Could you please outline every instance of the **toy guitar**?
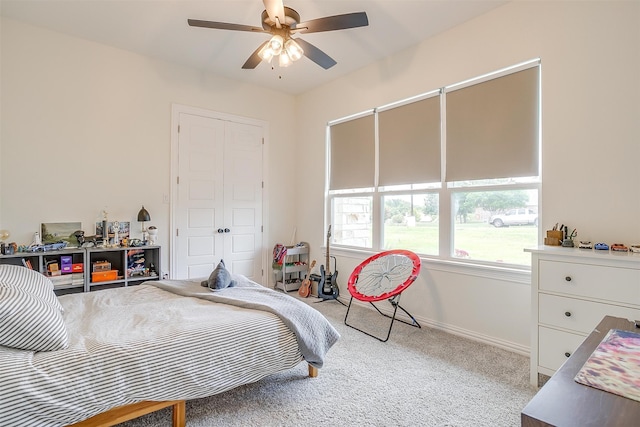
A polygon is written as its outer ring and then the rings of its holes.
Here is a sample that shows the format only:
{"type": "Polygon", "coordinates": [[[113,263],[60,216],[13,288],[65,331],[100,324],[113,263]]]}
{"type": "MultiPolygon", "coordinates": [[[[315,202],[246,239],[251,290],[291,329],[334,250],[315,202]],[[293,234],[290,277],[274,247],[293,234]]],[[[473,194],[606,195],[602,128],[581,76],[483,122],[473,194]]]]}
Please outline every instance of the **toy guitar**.
{"type": "MultiPolygon", "coordinates": [[[[326,249],[326,264],[320,266],[320,280],[318,286],[318,296],[324,300],[337,299],[339,295],[339,289],[336,281],[338,273],[336,268],[334,268],[334,272],[331,274],[330,265],[330,251],[329,247],[331,234],[331,226],[330,224],[327,232],[326,249]]],[[[335,257],[334,259],[334,265],[335,263],[335,257]]]]}
{"type": "Polygon", "coordinates": [[[309,266],[306,278],[303,280],[298,292],[299,295],[305,298],[309,296],[311,291],[311,284],[310,275],[311,271],[315,265],[316,261],[314,259],[309,266]]]}

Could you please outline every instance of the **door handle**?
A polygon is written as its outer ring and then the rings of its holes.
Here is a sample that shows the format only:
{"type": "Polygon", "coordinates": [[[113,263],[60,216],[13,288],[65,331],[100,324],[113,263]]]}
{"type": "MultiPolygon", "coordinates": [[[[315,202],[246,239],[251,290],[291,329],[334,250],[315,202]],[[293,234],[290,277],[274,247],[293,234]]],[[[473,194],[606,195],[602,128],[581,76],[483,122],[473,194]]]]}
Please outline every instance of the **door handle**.
{"type": "Polygon", "coordinates": [[[230,231],[230,229],[229,228],[225,228],[224,231],[225,233],[229,233],[230,231]]]}
{"type": "Polygon", "coordinates": [[[218,231],[216,232],[220,233],[224,233],[225,231],[221,228],[220,228],[216,230],[218,231]]]}

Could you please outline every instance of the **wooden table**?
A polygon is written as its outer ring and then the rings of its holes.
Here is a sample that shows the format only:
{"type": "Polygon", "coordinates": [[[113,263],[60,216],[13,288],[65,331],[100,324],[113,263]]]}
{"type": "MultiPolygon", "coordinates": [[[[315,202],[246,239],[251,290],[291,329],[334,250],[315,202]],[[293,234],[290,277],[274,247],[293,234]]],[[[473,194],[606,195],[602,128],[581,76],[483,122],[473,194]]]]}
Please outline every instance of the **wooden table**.
{"type": "Polygon", "coordinates": [[[531,427],[548,426],[565,427],[574,426],[578,427],[596,426],[600,427],[613,426],[640,426],[640,402],[580,384],[574,381],[574,377],[610,329],[619,329],[640,332],[631,321],[621,318],[605,316],[596,328],[562,366],[539,391],[523,410],[521,414],[521,427],[531,427]]]}

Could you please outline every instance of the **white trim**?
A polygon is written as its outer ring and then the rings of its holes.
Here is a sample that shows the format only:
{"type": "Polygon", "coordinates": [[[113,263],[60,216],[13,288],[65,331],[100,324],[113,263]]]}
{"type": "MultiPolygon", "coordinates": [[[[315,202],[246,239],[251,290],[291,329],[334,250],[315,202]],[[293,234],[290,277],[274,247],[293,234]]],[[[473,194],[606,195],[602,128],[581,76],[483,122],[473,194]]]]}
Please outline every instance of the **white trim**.
{"type": "Polygon", "coordinates": [[[477,332],[435,321],[419,317],[415,318],[424,326],[428,326],[458,336],[474,341],[483,343],[519,354],[525,356],[530,357],[530,347],[520,344],[512,342],[481,334],[477,332]]]}
{"type": "Polygon", "coordinates": [[[330,166],[330,158],[331,154],[330,143],[330,124],[327,124],[325,128],[325,162],[324,191],[324,215],[323,236],[325,235],[331,218],[332,200],[329,196],[330,166]]]}
{"type": "Polygon", "coordinates": [[[397,101],[375,108],[376,113],[378,113],[395,108],[396,108],[416,102],[435,97],[441,95],[443,89],[437,89],[428,92],[397,101]]]}
{"type": "MultiPolygon", "coordinates": [[[[531,286],[531,270],[528,268],[520,268],[482,264],[477,262],[447,259],[432,258],[420,256],[423,267],[429,270],[441,271],[451,273],[484,278],[494,280],[505,281],[520,285],[531,286]]],[[[376,251],[365,250],[357,249],[350,249],[332,246],[331,250],[334,255],[340,255],[341,257],[354,259],[359,262],[379,252],[376,251]]]]}
{"type": "MultiPolygon", "coordinates": [[[[420,316],[414,316],[415,318],[422,327],[427,327],[435,329],[474,341],[500,348],[524,356],[530,357],[530,347],[516,343],[481,334],[475,331],[469,330],[445,323],[436,321],[420,316]]],[[[375,312],[371,305],[354,299],[353,304],[371,310],[375,312]]],[[[411,324],[412,320],[405,313],[397,312],[396,317],[411,324]]],[[[378,305],[379,310],[390,317],[393,313],[389,308],[378,305]]],[[[350,299],[346,297],[340,297],[338,299],[348,305],[350,299]]]]}
{"type": "Polygon", "coordinates": [[[429,270],[434,270],[469,276],[479,277],[494,280],[507,281],[516,284],[530,286],[531,282],[531,274],[530,270],[496,266],[470,262],[439,259],[423,259],[423,265],[428,266],[429,270]]]}
{"type": "Polygon", "coordinates": [[[528,61],[508,67],[479,76],[446,86],[442,89],[445,93],[449,93],[470,86],[488,81],[511,74],[538,66],[541,64],[541,60],[539,58],[528,61]]]}
{"type": "Polygon", "coordinates": [[[330,121],[327,122],[327,126],[332,126],[349,121],[354,120],[371,115],[375,113],[375,109],[368,109],[368,110],[337,119],[330,121]]]}
{"type": "Polygon", "coordinates": [[[182,113],[255,126],[262,128],[263,145],[262,154],[263,152],[262,162],[263,174],[262,178],[264,183],[262,198],[262,230],[261,267],[262,276],[260,281],[265,284],[265,277],[268,277],[268,252],[265,245],[269,240],[267,224],[269,220],[268,208],[269,186],[267,155],[269,128],[269,123],[263,120],[250,118],[174,103],[171,106],[171,173],[170,198],[171,204],[170,209],[170,227],[169,266],[170,278],[175,278],[174,271],[177,264],[177,252],[171,249],[175,247],[176,229],[176,216],[175,209],[177,205],[177,179],[179,170],[178,153],[179,134],[178,129],[180,113],[182,113]]]}

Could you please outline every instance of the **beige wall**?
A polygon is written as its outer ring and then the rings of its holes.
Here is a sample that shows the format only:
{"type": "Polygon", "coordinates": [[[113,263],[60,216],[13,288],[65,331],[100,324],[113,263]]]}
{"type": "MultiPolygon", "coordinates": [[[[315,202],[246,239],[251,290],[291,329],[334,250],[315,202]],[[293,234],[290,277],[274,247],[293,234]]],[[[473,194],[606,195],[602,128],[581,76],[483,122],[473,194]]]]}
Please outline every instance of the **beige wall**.
{"type": "MultiPolygon", "coordinates": [[[[170,195],[170,170],[171,104],[176,103],[269,122],[270,133],[265,153],[270,165],[291,164],[295,157],[294,135],[289,132],[288,119],[296,113],[292,96],[228,80],[187,68],[9,20],[2,19],[2,86],[1,193],[0,228],[10,229],[13,240],[21,244],[29,244],[40,223],[81,221],[84,231],[91,235],[92,225],[106,206],[111,220],[130,221],[133,231],[141,229],[135,218],[142,204],[150,211],[152,223],[160,229],[159,240],[164,249],[163,271],[168,269],[168,237],[170,205],[164,202],[164,195],[170,195]]],[[[275,242],[289,240],[297,206],[288,195],[278,189],[287,185],[282,174],[266,170],[268,203],[280,207],[278,215],[269,215],[266,227],[265,252],[269,252],[275,242]]]]}
{"type": "MultiPolygon", "coordinates": [[[[87,230],[106,205],[112,217],[133,222],[141,203],[147,207],[160,231],[160,243],[168,249],[169,205],[163,203],[163,195],[169,192],[170,122],[171,102],[268,121],[270,127],[267,180],[269,215],[264,249],[269,252],[274,242],[289,242],[293,226],[297,228],[297,239],[311,242],[312,256],[322,262],[325,128],[327,121],[427,91],[540,56],[542,63],[543,95],[543,168],[542,229],[560,221],[578,229],[582,239],[640,243],[640,180],[634,176],[640,157],[640,25],[640,2],[576,2],[516,1],[334,82],[295,98],[145,57],[3,19],[1,53],[0,228],[9,228],[15,241],[28,243],[41,222],[80,221],[87,230]],[[302,164],[294,184],[278,171],[278,165],[302,164]],[[297,115],[297,135],[290,134],[287,120],[297,115]]],[[[423,322],[524,352],[529,346],[530,293],[526,275],[493,273],[426,261],[422,275],[403,297],[403,304],[423,322]]],[[[339,283],[344,287],[349,273],[364,255],[339,254],[339,283]]]]}
{"type": "MultiPolygon", "coordinates": [[[[611,242],[640,243],[640,179],[636,176],[640,155],[640,2],[515,1],[424,42],[417,46],[301,96],[296,100],[300,128],[298,159],[324,159],[324,129],[328,121],[441,87],[538,57],[542,60],[542,117],[543,161],[542,230],[560,222],[578,229],[580,239],[611,242]]],[[[530,287],[520,283],[467,269],[426,262],[423,277],[405,293],[405,305],[423,321],[462,333],[497,341],[508,347],[523,349],[529,346],[530,287]]],[[[298,199],[307,201],[299,205],[298,232],[309,240],[313,251],[319,253],[324,242],[322,224],[324,176],[320,169],[304,187],[298,189],[298,199]]],[[[340,257],[338,264],[343,286],[359,258],[340,257]]]]}

